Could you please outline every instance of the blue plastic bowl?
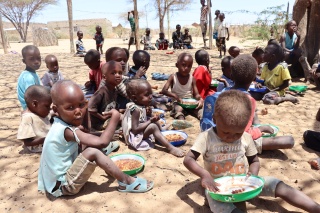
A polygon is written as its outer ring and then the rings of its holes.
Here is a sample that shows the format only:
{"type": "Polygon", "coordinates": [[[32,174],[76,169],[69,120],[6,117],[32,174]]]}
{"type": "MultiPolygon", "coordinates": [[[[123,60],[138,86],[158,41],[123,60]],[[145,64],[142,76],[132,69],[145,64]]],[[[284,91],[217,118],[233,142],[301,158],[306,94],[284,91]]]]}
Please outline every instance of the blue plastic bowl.
{"type": "Polygon", "coordinates": [[[165,115],[165,111],[160,109],[152,109],[152,115],[159,115],[160,118],[163,118],[165,115]]]}
{"type": "Polygon", "coordinates": [[[180,146],[186,143],[188,136],[185,132],[181,131],[173,130],[166,130],[168,131],[163,131],[161,132],[164,136],[172,134],[178,134],[184,138],[185,139],[177,141],[169,142],[174,146],[180,146]]]}

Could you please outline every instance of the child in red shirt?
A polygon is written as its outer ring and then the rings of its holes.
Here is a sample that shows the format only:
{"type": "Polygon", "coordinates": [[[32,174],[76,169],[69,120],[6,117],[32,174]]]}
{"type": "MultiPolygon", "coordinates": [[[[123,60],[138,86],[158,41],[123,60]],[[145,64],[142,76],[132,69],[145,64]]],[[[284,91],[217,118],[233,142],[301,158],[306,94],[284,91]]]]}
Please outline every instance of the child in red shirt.
{"type": "Polygon", "coordinates": [[[87,52],[84,58],[84,61],[87,66],[91,69],[89,72],[89,82],[88,80],[85,84],[85,87],[88,89],[94,88],[94,92],[98,90],[102,77],[102,70],[101,72],[102,67],[105,63],[100,60],[100,54],[97,50],[93,50],[93,49],[87,52]]]}

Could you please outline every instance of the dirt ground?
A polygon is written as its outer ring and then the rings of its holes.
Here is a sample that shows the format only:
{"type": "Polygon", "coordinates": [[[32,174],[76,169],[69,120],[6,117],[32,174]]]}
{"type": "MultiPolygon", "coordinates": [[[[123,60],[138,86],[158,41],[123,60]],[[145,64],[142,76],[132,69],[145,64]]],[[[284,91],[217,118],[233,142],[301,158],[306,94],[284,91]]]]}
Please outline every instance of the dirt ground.
{"type": "MultiPolygon", "coordinates": [[[[117,191],[117,182],[98,168],[80,193],[75,196],[56,198],[49,197],[37,191],[37,177],[40,155],[27,153],[22,147],[22,143],[16,139],[17,130],[19,125],[21,109],[16,93],[16,84],[18,76],[25,67],[21,60],[20,51],[25,44],[11,44],[11,50],[19,54],[10,53],[6,55],[0,54],[0,68],[2,76],[0,80],[0,185],[0,212],[176,212],[193,213],[209,212],[209,208],[204,205],[203,191],[198,177],[189,172],[182,164],[183,159],[179,159],[167,153],[161,148],[139,153],[147,159],[145,169],[138,176],[152,180],[155,184],[154,189],[147,193],[139,194],[121,193],[117,191]]],[[[289,103],[283,103],[278,106],[265,106],[259,101],[258,106],[259,110],[267,107],[269,112],[266,116],[259,115],[261,123],[272,123],[280,128],[278,135],[293,135],[296,144],[292,150],[282,150],[266,152],[260,155],[261,168],[260,175],[277,177],[293,187],[302,191],[320,204],[320,172],[312,169],[307,162],[311,158],[319,157],[319,153],[310,150],[303,145],[302,135],[305,130],[310,129],[320,130],[319,122],[315,122],[315,115],[320,105],[319,92],[314,90],[314,86],[308,85],[308,89],[304,97],[299,97],[300,103],[296,105],[289,103]]],[[[88,80],[88,68],[83,62],[83,58],[73,57],[69,52],[69,40],[59,40],[59,46],[51,47],[40,47],[40,51],[43,58],[48,54],[54,54],[59,58],[60,69],[65,77],[81,84],[88,80]]],[[[152,85],[158,85],[161,90],[165,82],[151,80],[151,72],[172,73],[176,71],[175,64],[177,57],[182,50],[169,55],[164,51],[150,51],[151,57],[151,65],[147,73],[152,85]]],[[[259,197],[247,203],[247,212],[304,212],[279,199],[259,197]]],[[[199,132],[199,123],[195,118],[188,116],[187,120],[193,123],[195,127],[184,130],[189,136],[186,144],[181,148],[187,151],[192,145],[199,132]]],[[[264,46],[262,42],[248,41],[242,43],[236,38],[232,38],[227,44],[240,46],[242,53],[250,53],[256,45],[264,46]]],[[[221,76],[220,61],[217,50],[209,50],[213,72],[213,77],[221,76]]],[[[105,41],[104,50],[112,46],[127,47],[127,42],[119,39],[109,39],[105,41]]],[[[120,149],[117,153],[135,153],[122,142],[120,149]]],[[[84,44],[87,49],[96,47],[93,40],[84,40],[84,44]]],[[[41,78],[46,69],[44,62],[38,72],[41,78]]],[[[200,46],[201,38],[194,38],[196,48],[200,46]]],[[[172,121],[167,112],[166,117],[168,122],[172,121]]],[[[301,81],[292,83],[298,85],[303,84],[301,81]]],[[[189,51],[193,56],[196,50],[189,51]]],[[[136,48],[132,47],[131,55],[136,48]]],[[[193,69],[198,65],[194,62],[193,69]]],[[[203,163],[199,157],[199,164],[203,163]]],[[[130,64],[133,64],[130,57],[130,64]]]]}

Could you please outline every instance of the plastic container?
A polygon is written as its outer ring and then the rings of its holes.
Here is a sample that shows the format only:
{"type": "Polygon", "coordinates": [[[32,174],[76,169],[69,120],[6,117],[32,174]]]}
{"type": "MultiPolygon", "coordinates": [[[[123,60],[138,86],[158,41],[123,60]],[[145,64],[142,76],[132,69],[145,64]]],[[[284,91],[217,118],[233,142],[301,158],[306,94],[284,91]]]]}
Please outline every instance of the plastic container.
{"type": "Polygon", "coordinates": [[[229,203],[240,202],[245,201],[253,198],[259,195],[261,192],[263,188],[264,184],[264,179],[258,176],[251,175],[247,180],[245,180],[246,176],[245,174],[242,175],[226,176],[215,179],[214,181],[220,184],[219,188],[228,188],[228,190],[224,190],[220,192],[213,192],[209,191],[209,195],[210,195],[212,199],[223,202],[231,202],[229,203]],[[235,194],[232,194],[232,190],[236,190],[242,188],[245,190],[243,192],[235,194]],[[234,183],[234,187],[230,187],[231,183],[234,183]]]}
{"type": "Polygon", "coordinates": [[[178,134],[183,138],[185,139],[177,141],[169,142],[174,146],[180,146],[186,143],[188,136],[185,132],[181,131],[173,130],[166,130],[168,131],[163,131],[161,132],[164,136],[172,134],[178,134]]]}
{"type": "Polygon", "coordinates": [[[184,98],[186,99],[182,99],[182,102],[184,103],[179,103],[179,105],[183,107],[185,109],[195,109],[198,105],[198,101],[196,99],[190,98],[184,98]],[[191,103],[189,104],[183,104],[185,103],[191,103]],[[193,103],[195,104],[192,104],[193,103]]]}
{"type": "Polygon", "coordinates": [[[307,86],[303,85],[298,85],[294,86],[289,86],[289,90],[297,92],[305,92],[307,90],[307,86]]]}
{"type": "Polygon", "coordinates": [[[274,132],[273,134],[268,134],[270,133],[264,134],[262,136],[263,138],[274,137],[276,136],[279,131],[279,128],[276,126],[269,124],[260,124],[256,125],[253,125],[257,127],[262,126],[271,126],[269,127],[273,128],[274,132]]]}
{"type": "Polygon", "coordinates": [[[140,161],[142,164],[142,166],[138,168],[132,170],[128,170],[122,171],[126,174],[131,175],[137,174],[139,171],[143,170],[142,169],[145,165],[146,160],[140,155],[138,154],[117,154],[119,155],[115,155],[110,157],[113,162],[114,160],[114,162],[121,159],[132,159],[140,161]]]}

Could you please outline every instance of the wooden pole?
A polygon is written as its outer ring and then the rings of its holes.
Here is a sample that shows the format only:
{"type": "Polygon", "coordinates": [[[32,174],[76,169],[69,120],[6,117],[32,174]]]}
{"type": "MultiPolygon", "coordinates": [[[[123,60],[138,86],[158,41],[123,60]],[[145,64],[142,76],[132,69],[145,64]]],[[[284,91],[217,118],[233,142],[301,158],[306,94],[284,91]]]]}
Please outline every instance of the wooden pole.
{"type": "Polygon", "coordinates": [[[168,1],[166,1],[167,15],[167,19],[168,31],[168,35],[167,39],[170,43],[170,36],[171,38],[170,33],[170,15],[169,17],[170,14],[168,6],[167,8],[168,1]]]}
{"type": "Polygon", "coordinates": [[[2,19],[2,15],[0,13],[0,30],[2,42],[2,45],[4,50],[4,54],[7,54],[8,53],[7,44],[7,40],[4,32],[2,19]]]}
{"type": "Polygon", "coordinates": [[[137,0],[134,0],[134,9],[135,17],[134,15],[135,21],[135,38],[136,46],[136,50],[139,50],[140,48],[140,44],[139,39],[140,41],[139,34],[139,17],[137,7],[137,0]]]}
{"type": "Polygon", "coordinates": [[[72,0],[67,0],[68,14],[69,25],[69,29],[70,45],[70,53],[75,53],[75,51],[73,39],[73,22],[72,5],[72,0]]]}
{"type": "Polygon", "coordinates": [[[207,4],[209,13],[209,49],[212,49],[213,31],[212,30],[212,22],[211,7],[211,0],[207,0],[207,4]]]}
{"type": "Polygon", "coordinates": [[[287,22],[289,19],[289,3],[288,1],[287,7],[286,20],[287,22]]]}

